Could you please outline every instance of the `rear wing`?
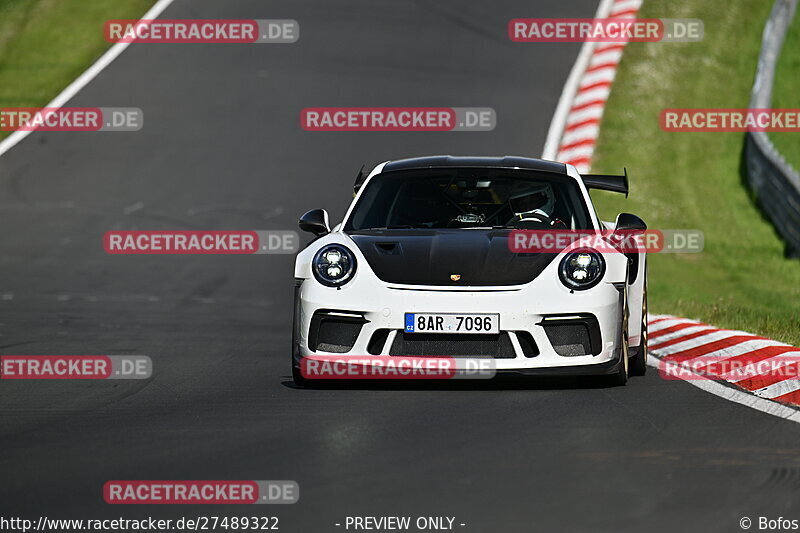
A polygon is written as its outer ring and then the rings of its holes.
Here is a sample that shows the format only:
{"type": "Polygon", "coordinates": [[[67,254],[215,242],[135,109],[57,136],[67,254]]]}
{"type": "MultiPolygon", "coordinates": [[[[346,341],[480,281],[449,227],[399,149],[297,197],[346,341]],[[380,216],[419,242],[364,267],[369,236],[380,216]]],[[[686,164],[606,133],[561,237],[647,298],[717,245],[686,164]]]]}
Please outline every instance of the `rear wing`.
{"type": "Polygon", "coordinates": [[[627,169],[625,167],[623,175],[611,175],[589,174],[582,175],[582,180],[587,189],[593,189],[624,193],[627,199],[629,192],[629,184],[628,180],[627,169]]]}

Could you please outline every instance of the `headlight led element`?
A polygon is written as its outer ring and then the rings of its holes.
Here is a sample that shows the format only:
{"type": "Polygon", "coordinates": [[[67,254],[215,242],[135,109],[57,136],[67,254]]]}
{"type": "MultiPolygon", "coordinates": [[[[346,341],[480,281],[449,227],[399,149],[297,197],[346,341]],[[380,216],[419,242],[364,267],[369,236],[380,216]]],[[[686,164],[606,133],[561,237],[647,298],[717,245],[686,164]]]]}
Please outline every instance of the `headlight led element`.
{"type": "Polygon", "coordinates": [[[574,290],[585,290],[595,286],[602,278],[605,271],[605,262],[602,255],[593,250],[585,249],[571,252],[562,259],[559,269],[559,276],[563,284],[568,288],[574,290]]]}
{"type": "Polygon", "coordinates": [[[316,279],[324,285],[334,287],[343,285],[351,279],[356,269],[356,262],[355,257],[351,251],[342,245],[336,244],[332,244],[324,247],[318,251],[313,260],[312,269],[316,279]]]}

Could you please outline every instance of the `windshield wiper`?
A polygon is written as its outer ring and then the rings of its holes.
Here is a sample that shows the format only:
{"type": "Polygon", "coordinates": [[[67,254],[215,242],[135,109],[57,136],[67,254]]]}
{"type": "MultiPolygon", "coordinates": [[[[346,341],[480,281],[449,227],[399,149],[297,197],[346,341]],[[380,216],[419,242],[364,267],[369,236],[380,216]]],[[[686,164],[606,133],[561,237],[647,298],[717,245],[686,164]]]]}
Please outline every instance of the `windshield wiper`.
{"type": "Polygon", "coordinates": [[[406,229],[423,228],[427,228],[427,226],[423,226],[401,225],[390,225],[388,226],[380,227],[376,227],[362,228],[362,230],[377,230],[398,229],[406,229]]]}

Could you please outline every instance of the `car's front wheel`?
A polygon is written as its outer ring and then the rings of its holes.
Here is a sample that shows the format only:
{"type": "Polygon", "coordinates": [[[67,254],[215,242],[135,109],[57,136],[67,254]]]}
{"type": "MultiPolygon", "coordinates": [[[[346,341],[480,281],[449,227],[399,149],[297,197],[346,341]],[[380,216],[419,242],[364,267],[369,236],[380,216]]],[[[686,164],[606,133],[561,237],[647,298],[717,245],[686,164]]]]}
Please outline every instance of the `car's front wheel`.
{"type": "Polygon", "coordinates": [[[292,338],[292,354],[290,358],[290,362],[293,380],[295,385],[301,387],[307,387],[311,386],[308,379],[303,376],[300,367],[299,347],[297,337],[297,322],[293,323],[292,338]]]}
{"type": "Polygon", "coordinates": [[[636,351],[636,353],[632,359],[630,365],[630,374],[636,376],[644,376],[646,371],[648,327],[647,318],[647,278],[645,269],[645,277],[643,287],[642,304],[640,338],[640,344],[636,351]]]}
{"type": "Polygon", "coordinates": [[[627,382],[629,374],[629,358],[628,333],[628,314],[627,295],[624,300],[622,323],[620,335],[620,344],[621,360],[615,373],[610,376],[610,384],[616,386],[624,386],[627,382]]]}

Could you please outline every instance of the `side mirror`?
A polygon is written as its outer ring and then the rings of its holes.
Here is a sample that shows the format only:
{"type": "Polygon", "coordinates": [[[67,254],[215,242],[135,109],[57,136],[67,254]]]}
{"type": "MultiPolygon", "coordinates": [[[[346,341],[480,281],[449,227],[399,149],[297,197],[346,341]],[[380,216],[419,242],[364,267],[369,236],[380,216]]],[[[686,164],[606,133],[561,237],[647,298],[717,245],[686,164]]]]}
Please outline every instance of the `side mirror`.
{"type": "Polygon", "coordinates": [[[312,233],[318,237],[330,233],[329,216],[326,210],[322,209],[314,209],[302,215],[299,220],[299,226],[301,230],[312,233]]]}
{"type": "Polygon", "coordinates": [[[647,229],[647,225],[642,219],[635,215],[628,213],[620,213],[617,218],[616,221],[615,231],[643,231],[647,229]]]}

